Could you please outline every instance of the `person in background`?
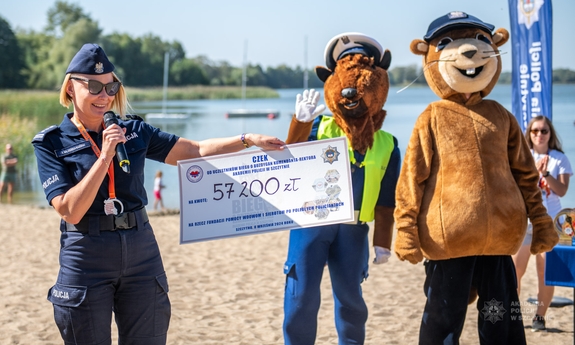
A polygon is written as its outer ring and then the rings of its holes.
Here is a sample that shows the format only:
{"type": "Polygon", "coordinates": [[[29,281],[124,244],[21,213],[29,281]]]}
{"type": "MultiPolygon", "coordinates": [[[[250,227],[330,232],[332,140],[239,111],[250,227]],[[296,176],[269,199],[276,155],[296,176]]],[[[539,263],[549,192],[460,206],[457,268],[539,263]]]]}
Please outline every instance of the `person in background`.
{"type": "Polygon", "coordinates": [[[59,257],[60,268],[56,284],[49,289],[48,300],[53,304],[55,320],[65,344],[111,344],[111,322],[113,312],[118,331],[118,343],[125,345],[149,345],[166,344],[171,308],[168,296],[168,284],[157,242],[146,212],[147,194],[144,185],[144,160],[149,159],[173,165],[181,160],[239,151],[250,146],[257,146],[265,150],[283,149],[285,143],[274,137],[258,134],[244,134],[232,137],[194,141],[164,132],[144,122],[141,117],[124,114],[129,105],[124,87],[114,71],[114,67],[100,46],[89,43],[82,46],[68,66],[60,92],[60,102],[65,108],[73,103],[73,112],[65,114],[59,126],[53,125],[38,133],[32,141],[37,159],[39,175],[48,202],[60,216],[61,246],[59,257]],[[124,145],[128,155],[129,171],[120,167],[116,152],[118,145],[124,145]],[[112,109],[122,116],[117,122],[103,120],[112,109]]]}
{"type": "Polygon", "coordinates": [[[157,170],[154,181],[154,188],[153,190],[155,199],[153,207],[155,211],[157,209],[158,205],[160,206],[162,210],[164,210],[164,206],[163,201],[161,195],[161,190],[165,188],[165,187],[162,183],[162,176],[163,174],[161,170],[157,170]]]}
{"type": "Polygon", "coordinates": [[[3,154],[1,158],[2,170],[0,177],[0,204],[2,201],[2,196],[5,185],[7,192],[7,201],[10,205],[13,200],[13,191],[17,176],[16,166],[18,162],[18,158],[13,152],[13,147],[9,142],[5,147],[5,154],[3,154]]]}
{"type": "MultiPolygon", "coordinates": [[[[538,116],[531,119],[526,129],[525,137],[530,148],[540,175],[539,185],[542,191],[543,201],[549,215],[553,218],[561,209],[560,197],[562,197],[567,193],[570,177],[573,173],[569,160],[562,150],[560,141],[550,120],[545,116],[538,116]]],[[[536,255],[536,266],[538,282],[537,305],[536,313],[532,321],[532,331],[546,330],[545,315],[553,297],[554,287],[545,285],[544,273],[545,267],[545,253],[536,255]]],[[[516,269],[518,289],[518,295],[521,288],[521,279],[526,271],[530,256],[530,247],[532,235],[532,226],[529,221],[525,239],[518,252],[512,256],[516,269]]]]}

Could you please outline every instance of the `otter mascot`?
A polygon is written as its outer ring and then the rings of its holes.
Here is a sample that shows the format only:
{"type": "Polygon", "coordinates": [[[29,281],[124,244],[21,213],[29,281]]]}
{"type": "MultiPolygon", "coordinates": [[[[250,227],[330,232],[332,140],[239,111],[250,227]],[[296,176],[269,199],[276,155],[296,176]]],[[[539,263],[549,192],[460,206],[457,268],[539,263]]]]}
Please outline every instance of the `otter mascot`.
{"type": "Polygon", "coordinates": [[[316,74],[324,83],[325,101],[334,116],[319,115],[326,107],[318,104],[321,95],[315,90],[306,90],[296,98],[295,114],[291,122],[286,143],[292,143],[346,136],[348,141],[354,204],[356,217],[355,222],[290,230],[288,257],[284,267],[286,278],[284,302],[284,336],[286,345],[306,345],[315,343],[317,328],[317,316],[320,305],[320,284],[326,262],[330,273],[335,305],[335,322],[340,344],[364,344],[367,308],[362,296],[361,282],[368,277],[369,242],[368,237],[369,227],[367,223],[375,220],[373,242],[376,255],[374,262],[378,264],[386,262],[390,254],[395,202],[395,189],[400,167],[400,156],[396,138],[380,129],[387,113],[382,108],[387,98],[389,83],[387,71],[392,55],[371,37],[358,33],[343,33],[331,39],[325,50],[326,67],[316,67],[316,74]]]}
{"type": "Polygon", "coordinates": [[[485,99],[497,82],[501,69],[499,48],[509,39],[509,32],[502,28],[493,32],[494,26],[464,12],[452,12],[432,22],[423,40],[415,39],[410,46],[414,54],[422,55],[425,77],[430,87],[442,99],[430,104],[416,121],[406,152],[398,183],[394,216],[397,229],[394,251],[400,259],[416,264],[426,258],[424,291],[427,299],[420,328],[420,344],[458,344],[466,315],[467,305],[479,297],[477,304],[480,344],[526,344],[518,297],[515,270],[511,255],[518,251],[525,235],[528,216],[533,225],[533,239],[530,251],[534,254],[551,250],[559,240],[551,218],[546,212],[538,185],[539,175],[520,127],[513,115],[497,102],[485,99]]]}

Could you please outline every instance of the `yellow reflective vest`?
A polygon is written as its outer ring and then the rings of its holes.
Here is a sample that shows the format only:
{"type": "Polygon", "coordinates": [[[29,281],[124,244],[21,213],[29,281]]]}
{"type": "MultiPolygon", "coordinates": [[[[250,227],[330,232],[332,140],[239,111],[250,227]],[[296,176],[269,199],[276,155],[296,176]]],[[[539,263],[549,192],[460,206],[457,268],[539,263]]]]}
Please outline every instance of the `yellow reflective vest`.
{"type": "MultiPolygon", "coordinates": [[[[379,195],[381,183],[388,165],[394,146],[393,135],[382,130],[378,130],[374,135],[374,142],[371,148],[367,150],[365,157],[362,163],[357,166],[361,167],[365,167],[365,173],[361,208],[359,218],[360,221],[367,222],[374,220],[375,206],[379,195]]],[[[317,132],[317,140],[345,136],[344,131],[337,125],[332,116],[322,116],[317,132]]],[[[348,150],[351,164],[357,164],[350,141],[348,139],[348,150]]]]}

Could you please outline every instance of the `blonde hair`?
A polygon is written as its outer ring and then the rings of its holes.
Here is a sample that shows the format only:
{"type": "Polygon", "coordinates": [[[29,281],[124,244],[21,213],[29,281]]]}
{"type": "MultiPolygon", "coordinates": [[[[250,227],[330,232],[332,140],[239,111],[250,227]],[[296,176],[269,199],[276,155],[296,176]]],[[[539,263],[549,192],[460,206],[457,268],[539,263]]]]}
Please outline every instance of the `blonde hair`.
{"type": "MultiPolygon", "coordinates": [[[[113,81],[117,81],[121,83],[119,90],[112,102],[112,110],[119,114],[121,118],[124,118],[127,110],[132,110],[131,106],[129,103],[125,89],[121,81],[114,72],[110,72],[112,73],[113,81]]],[[[67,73],[65,77],[61,87],[60,92],[59,102],[63,107],[68,108],[73,103],[73,99],[67,92],[67,86],[71,76],[72,76],[72,73],[67,73]]]]}
{"type": "Polygon", "coordinates": [[[155,177],[157,178],[158,177],[162,177],[163,174],[161,170],[158,170],[156,173],[155,177]]]}

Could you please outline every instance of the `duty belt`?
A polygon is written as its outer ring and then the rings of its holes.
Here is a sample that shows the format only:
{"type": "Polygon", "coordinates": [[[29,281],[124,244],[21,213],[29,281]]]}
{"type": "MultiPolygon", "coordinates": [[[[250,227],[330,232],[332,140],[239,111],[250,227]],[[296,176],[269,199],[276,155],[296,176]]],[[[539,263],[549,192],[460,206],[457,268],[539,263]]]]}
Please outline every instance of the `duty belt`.
{"type": "Polygon", "coordinates": [[[98,222],[99,226],[98,227],[99,231],[112,231],[130,229],[137,226],[137,218],[140,217],[143,223],[148,222],[148,216],[144,207],[134,212],[126,212],[117,216],[112,215],[96,216],[85,216],[78,224],[71,224],[62,220],[62,228],[66,231],[88,233],[90,224],[98,222]]]}

